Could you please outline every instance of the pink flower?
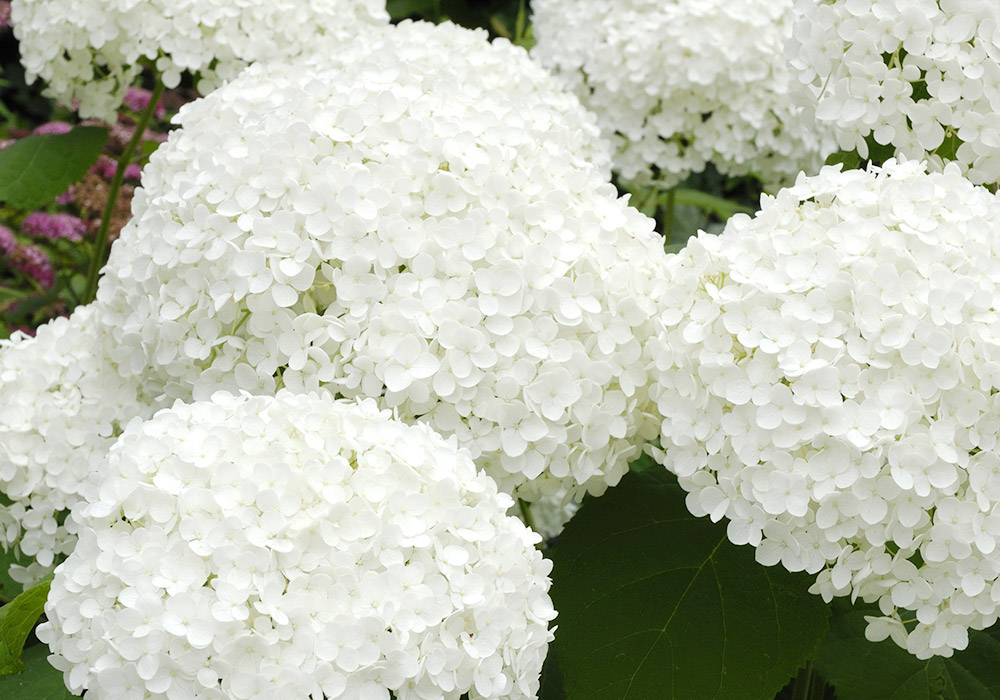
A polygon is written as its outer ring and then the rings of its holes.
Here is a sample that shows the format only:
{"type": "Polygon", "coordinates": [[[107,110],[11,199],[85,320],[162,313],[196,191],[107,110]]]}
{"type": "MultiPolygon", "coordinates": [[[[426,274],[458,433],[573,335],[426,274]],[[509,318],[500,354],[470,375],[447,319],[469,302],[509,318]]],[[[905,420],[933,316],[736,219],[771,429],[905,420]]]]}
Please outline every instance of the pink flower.
{"type": "Polygon", "coordinates": [[[30,245],[26,246],[18,246],[9,259],[10,266],[36,280],[43,289],[50,289],[55,283],[55,274],[51,261],[44,251],[36,246],[30,245]]]}
{"type": "Polygon", "coordinates": [[[90,169],[90,173],[95,173],[106,180],[110,180],[113,178],[117,165],[111,158],[103,154],[98,157],[97,161],[90,169]]]}
{"type": "Polygon", "coordinates": [[[0,224],[0,251],[2,251],[4,255],[10,255],[16,248],[18,244],[12,232],[6,227],[0,224]]]}
{"type": "Polygon", "coordinates": [[[21,226],[21,233],[28,236],[54,240],[62,238],[75,242],[81,240],[86,232],[86,224],[78,217],[65,213],[50,214],[42,212],[36,212],[26,217],[21,226]]]}
{"type": "Polygon", "coordinates": [[[65,134],[72,130],[72,126],[66,122],[58,121],[54,121],[45,123],[35,128],[32,133],[36,135],[45,134],[65,134]]]}
{"type": "Polygon", "coordinates": [[[11,16],[11,2],[4,0],[0,0],[0,28],[12,27],[11,16]]]}
{"type": "MultiPolygon", "coordinates": [[[[123,102],[126,107],[136,112],[142,112],[147,108],[152,95],[150,91],[137,87],[130,87],[127,92],[123,102]]],[[[153,116],[161,120],[166,114],[162,101],[157,106],[153,116]]]]}

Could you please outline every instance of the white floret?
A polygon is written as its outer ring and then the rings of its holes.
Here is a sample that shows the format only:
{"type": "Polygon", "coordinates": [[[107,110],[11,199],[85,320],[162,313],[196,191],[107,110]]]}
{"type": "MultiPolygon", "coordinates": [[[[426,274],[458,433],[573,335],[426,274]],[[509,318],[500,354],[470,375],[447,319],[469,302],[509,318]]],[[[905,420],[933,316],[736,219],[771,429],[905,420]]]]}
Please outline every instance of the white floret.
{"type": "Polygon", "coordinates": [[[889,161],[883,169],[841,172],[829,167],[764,200],[756,217],[734,216],[721,236],[699,235],[672,261],[672,292],[664,297],[654,393],[662,416],[660,461],[678,476],[693,514],[728,519],[728,536],[734,543],[754,545],[758,562],[819,574],[812,590],[826,599],[847,595],[878,603],[885,616],[868,630],[872,638],[890,635],[916,656],[947,655],[967,645],[967,630],[988,628],[997,618],[998,602],[991,594],[1000,586],[1000,458],[996,454],[1000,407],[1000,316],[995,307],[1000,276],[1000,199],[983,188],[973,186],[954,165],[929,175],[922,163],[889,161]]]}
{"type": "Polygon", "coordinates": [[[464,452],[423,426],[404,426],[370,400],[359,404],[285,392],[274,398],[218,394],[208,402],[175,404],[147,421],[133,420],[110,450],[103,479],[90,500],[73,513],[81,536],[77,548],[56,572],[46,604],[47,620],[37,630],[71,691],[98,700],[131,696],[233,699],[263,697],[388,698],[390,690],[401,700],[468,697],[517,700],[535,698],[555,612],[548,594],[550,565],[533,546],[540,538],[505,511],[513,504],[464,452]]]}
{"type": "Polygon", "coordinates": [[[835,146],[829,130],[805,114],[794,98],[795,77],[784,61],[783,46],[791,36],[793,0],[757,0],[735,3],[723,0],[536,0],[532,2],[535,45],[533,56],[563,79],[597,117],[603,132],[614,143],[614,167],[626,181],[653,181],[670,188],[711,163],[721,172],[730,175],[755,174],[772,188],[792,182],[801,169],[812,173],[835,146]]]}

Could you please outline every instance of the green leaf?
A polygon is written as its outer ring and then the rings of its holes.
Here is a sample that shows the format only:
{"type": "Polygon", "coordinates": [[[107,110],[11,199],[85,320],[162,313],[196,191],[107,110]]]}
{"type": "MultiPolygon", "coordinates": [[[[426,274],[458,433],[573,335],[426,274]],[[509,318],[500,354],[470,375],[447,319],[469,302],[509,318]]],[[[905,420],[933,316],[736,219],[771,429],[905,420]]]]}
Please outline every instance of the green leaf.
{"type": "Polygon", "coordinates": [[[26,557],[20,557],[16,556],[14,550],[4,551],[0,548],[0,594],[7,599],[11,599],[21,593],[23,589],[21,585],[10,578],[9,573],[11,565],[16,564],[25,564],[29,563],[26,557]]]}
{"type": "Polygon", "coordinates": [[[541,673],[538,700],[566,700],[566,695],[563,686],[563,681],[558,664],[555,650],[550,645],[541,673]]]}
{"type": "Polygon", "coordinates": [[[838,697],[853,700],[1000,700],[1000,630],[995,626],[987,631],[971,631],[969,647],[947,659],[936,657],[926,660],[917,659],[890,640],[873,643],[864,638],[865,615],[879,615],[877,608],[856,608],[840,600],[835,602],[829,630],[814,660],[815,669],[836,688],[838,697]]]}
{"type": "Polygon", "coordinates": [[[754,214],[754,210],[739,203],[697,190],[683,188],[679,188],[674,191],[675,205],[687,205],[694,206],[702,210],[715,215],[721,219],[725,220],[738,213],[754,214]]]}
{"type": "Polygon", "coordinates": [[[386,8],[391,18],[394,20],[404,19],[413,15],[427,15],[435,12],[437,8],[437,3],[433,0],[387,0],[386,8]]]}
{"type": "Polygon", "coordinates": [[[75,128],[68,133],[35,135],[23,138],[0,152],[0,201],[22,209],[30,209],[46,204],[82,178],[98,158],[108,138],[108,129],[102,127],[84,126],[75,128]]]}
{"type": "Polygon", "coordinates": [[[558,613],[555,646],[568,700],[770,700],[811,656],[824,634],[829,609],[819,597],[806,593],[811,577],[755,563],[753,549],[728,543],[725,524],[690,516],[684,504],[684,493],[663,467],[630,473],[604,496],[587,501],[566,528],[553,555],[554,567],[551,593],[558,613]]]}
{"type": "Polygon", "coordinates": [[[20,658],[26,639],[42,613],[52,579],[52,574],[26,590],[0,609],[0,677],[21,672],[25,668],[20,658]]]}
{"type": "Polygon", "coordinates": [[[24,651],[24,672],[14,676],[0,677],[0,696],[7,700],[71,700],[76,697],[66,689],[61,672],[53,668],[47,661],[48,649],[44,644],[37,644],[24,651]]]}
{"type": "Polygon", "coordinates": [[[146,140],[141,143],[138,149],[136,160],[139,162],[143,163],[147,162],[149,157],[155,152],[162,143],[162,142],[154,140],[146,140]]]}
{"type": "Polygon", "coordinates": [[[839,163],[843,164],[843,171],[851,170],[860,168],[862,164],[862,160],[856,150],[850,151],[842,151],[832,154],[825,160],[825,165],[835,165],[839,163]]]}

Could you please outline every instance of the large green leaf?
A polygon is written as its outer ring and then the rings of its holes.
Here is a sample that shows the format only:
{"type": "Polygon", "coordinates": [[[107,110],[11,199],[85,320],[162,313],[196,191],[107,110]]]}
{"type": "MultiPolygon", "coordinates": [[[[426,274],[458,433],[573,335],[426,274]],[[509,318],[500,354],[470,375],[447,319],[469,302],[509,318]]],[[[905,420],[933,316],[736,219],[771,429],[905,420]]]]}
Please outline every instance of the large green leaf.
{"type": "Polygon", "coordinates": [[[559,668],[554,648],[550,646],[548,653],[544,662],[540,677],[540,687],[538,696],[538,700],[567,700],[563,686],[563,680],[559,668]]]}
{"type": "Polygon", "coordinates": [[[936,657],[926,660],[919,660],[889,640],[876,643],[869,642],[864,635],[865,615],[878,615],[878,609],[852,608],[847,602],[837,601],[828,633],[814,660],[816,670],[836,688],[838,698],[845,700],[1000,700],[1000,631],[995,627],[985,631],[970,632],[970,647],[948,659],[936,657]]]}
{"type": "Polygon", "coordinates": [[[65,134],[46,134],[29,136],[0,151],[0,201],[21,209],[30,209],[46,204],[82,178],[96,161],[108,139],[108,130],[102,127],[85,126],[77,127],[65,134]]]}
{"type": "Polygon", "coordinates": [[[0,676],[19,673],[25,669],[20,658],[26,639],[42,613],[52,580],[50,575],[41,581],[23,592],[11,601],[0,608],[0,676]]]}
{"type": "Polygon", "coordinates": [[[812,654],[824,635],[829,608],[817,597],[807,593],[810,577],[756,564],[752,548],[734,546],[726,539],[725,524],[692,517],[685,508],[683,491],[663,468],[653,468],[626,476],[621,484],[600,498],[588,500],[566,528],[555,551],[552,594],[559,615],[555,643],[568,700],[770,700],[812,654]]]}
{"type": "Polygon", "coordinates": [[[66,689],[63,680],[63,674],[52,667],[47,661],[48,649],[44,644],[36,644],[25,651],[24,655],[25,671],[15,676],[0,677],[0,696],[5,700],[72,700],[75,696],[66,689]]]}

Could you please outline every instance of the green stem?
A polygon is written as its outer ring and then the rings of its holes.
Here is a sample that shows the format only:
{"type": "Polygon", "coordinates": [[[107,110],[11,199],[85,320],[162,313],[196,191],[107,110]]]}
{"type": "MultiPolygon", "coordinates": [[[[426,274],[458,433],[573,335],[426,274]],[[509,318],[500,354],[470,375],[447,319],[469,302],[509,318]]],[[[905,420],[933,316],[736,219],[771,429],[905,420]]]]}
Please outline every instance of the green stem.
{"type": "Polygon", "coordinates": [[[530,510],[530,504],[521,499],[518,499],[518,505],[523,518],[528,527],[534,531],[535,529],[534,522],[530,510]]]}
{"type": "Polygon", "coordinates": [[[526,23],[526,4],[525,0],[520,0],[518,12],[515,22],[514,44],[520,46],[524,38],[526,23]]]}
{"type": "Polygon", "coordinates": [[[676,196],[676,188],[671,188],[666,193],[664,205],[663,220],[663,227],[665,242],[666,246],[673,244],[675,202],[676,196]]]}
{"type": "Polygon", "coordinates": [[[124,173],[141,141],[164,90],[164,85],[158,74],[147,109],[141,114],[133,136],[118,159],[117,164],[94,243],[85,287],[81,297],[81,303],[86,304],[94,300],[96,296],[99,274],[104,262],[106,252],[111,219],[124,178],[124,173]]]}
{"type": "Polygon", "coordinates": [[[806,663],[805,667],[799,670],[794,683],[793,689],[792,700],[810,700],[810,690],[813,678],[812,666],[811,661],[806,663]]]}

